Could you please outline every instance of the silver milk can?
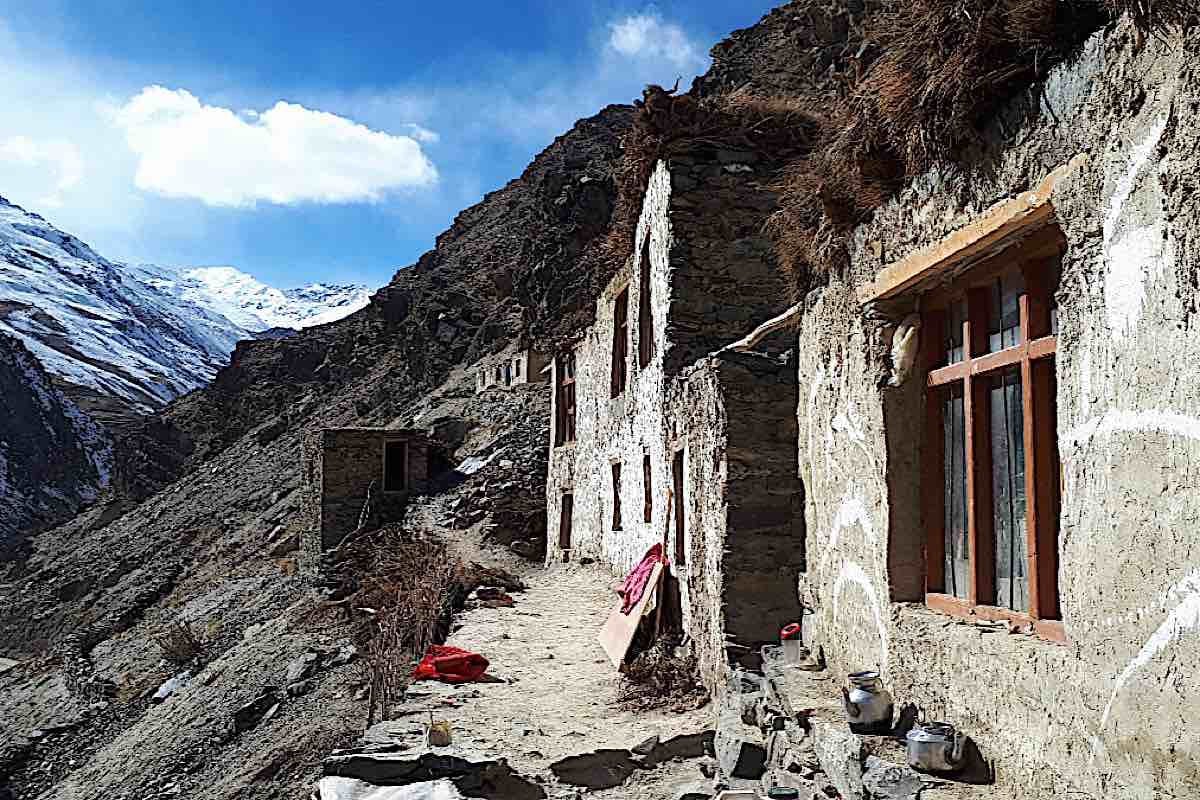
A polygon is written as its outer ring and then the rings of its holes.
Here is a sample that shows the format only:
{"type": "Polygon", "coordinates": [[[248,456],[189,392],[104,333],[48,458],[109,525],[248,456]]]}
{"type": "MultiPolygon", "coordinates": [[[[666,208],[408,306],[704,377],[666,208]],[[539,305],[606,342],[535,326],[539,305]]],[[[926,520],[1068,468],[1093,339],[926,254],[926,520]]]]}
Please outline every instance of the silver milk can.
{"type": "Polygon", "coordinates": [[[952,772],[961,768],[963,761],[964,736],[948,723],[938,722],[932,722],[917,725],[906,734],[906,755],[909,766],[916,770],[926,772],[952,772]]]}
{"type": "Polygon", "coordinates": [[[842,692],[846,717],[852,732],[862,734],[881,734],[890,732],[893,724],[893,697],[882,685],[879,673],[875,671],[861,671],[848,674],[849,689],[843,687],[842,692]]]}

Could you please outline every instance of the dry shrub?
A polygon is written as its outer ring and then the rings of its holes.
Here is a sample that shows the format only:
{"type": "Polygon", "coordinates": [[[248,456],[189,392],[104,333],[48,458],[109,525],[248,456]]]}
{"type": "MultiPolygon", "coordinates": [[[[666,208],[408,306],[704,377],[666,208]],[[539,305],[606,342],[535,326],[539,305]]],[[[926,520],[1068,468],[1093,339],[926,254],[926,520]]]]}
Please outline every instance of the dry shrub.
{"type": "Polygon", "coordinates": [[[703,707],[709,700],[709,694],[700,681],[697,660],[690,652],[685,655],[678,655],[676,646],[670,640],[660,640],[633,660],[625,669],[618,691],[617,701],[625,709],[635,711],[666,709],[682,713],[703,707]]]}
{"type": "Polygon", "coordinates": [[[343,583],[358,587],[348,598],[355,623],[355,641],[363,655],[370,685],[368,725],[377,718],[386,719],[393,703],[402,698],[414,667],[430,645],[444,641],[454,609],[460,607],[469,589],[469,579],[461,562],[451,556],[443,542],[425,536],[408,533],[398,526],[389,526],[378,530],[358,533],[338,548],[338,571],[343,583]]]}
{"type": "Polygon", "coordinates": [[[181,666],[192,663],[202,655],[204,648],[202,640],[188,623],[172,620],[151,634],[151,638],[159,648],[164,658],[171,663],[181,666]]]}

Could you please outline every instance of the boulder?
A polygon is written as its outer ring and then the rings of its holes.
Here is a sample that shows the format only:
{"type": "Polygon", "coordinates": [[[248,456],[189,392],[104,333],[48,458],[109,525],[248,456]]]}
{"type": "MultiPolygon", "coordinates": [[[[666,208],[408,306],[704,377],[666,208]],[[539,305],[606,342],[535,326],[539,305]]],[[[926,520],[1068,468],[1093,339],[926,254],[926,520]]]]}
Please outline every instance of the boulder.
{"type": "Polygon", "coordinates": [[[289,685],[299,682],[309,677],[317,671],[320,663],[320,654],[313,650],[309,650],[289,663],[285,673],[284,684],[289,685]]]}
{"type": "Polygon", "coordinates": [[[722,773],[727,777],[751,780],[758,780],[765,770],[766,754],[760,731],[756,728],[744,722],[741,709],[732,705],[726,705],[720,713],[714,743],[715,753],[722,773]]]}
{"type": "Polygon", "coordinates": [[[821,767],[844,800],[863,800],[863,777],[864,747],[860,738],[848,730],[847,726],[841,723],[813,722],[812,729],[813,748],[821,767]]]}
{"type": "Polygon", "coordinates": [[[463,796],[450,780],[441,780],[396,787],[380,787],[355,779],[336,777],[324,777],[318,783],[318,800],[461,800],[463,796]]]}
{"type": "Polygon", "coordinates": [[[638,767],[638,763],[633,760],[629,751],[614,749],[601,749],[590,753],[565,758],[551,764],[551,770],[560,782],[595,790],[612,788],[623,784],[638,767]]]}

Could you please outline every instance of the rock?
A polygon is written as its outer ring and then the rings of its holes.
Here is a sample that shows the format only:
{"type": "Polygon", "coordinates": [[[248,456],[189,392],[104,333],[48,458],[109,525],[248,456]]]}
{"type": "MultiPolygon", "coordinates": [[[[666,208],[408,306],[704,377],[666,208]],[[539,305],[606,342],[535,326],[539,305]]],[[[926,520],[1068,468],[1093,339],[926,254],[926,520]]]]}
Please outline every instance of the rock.
{"type": "Polygon", "coordinates": [[[864,748],[861,739],[849,731],[845,725],[840,723],[814,722],[812,728],[813,745],[815,754],[823,770],[845,800],[863,800],[863,772],[864,748]]]}
{"type": "Polygon", "coordinates": [[[865,796],[874,800],[919,800],[923,790],[935,785],[906,765],[895,764],[873,756],[868,756],[865,764],[866,768],[862,780],[865,796]]]}
{"type": "Polygon", "coordinates": [[[595,790],[612,788],[623,784],[638,767],[628,750],[608,749],[601,749],[590,753],[565,758],[551,764],[551,770],[560,782],[595,790]]]}
{"type": "Polygon", "coordinates": [[[170,678],[162,684],[151,697],[151,703],[161,703],[176,692],[188,685],[193,677],[191,671],[184,671],[170,678]]]}
{"type": "Polygon", "coordinates": [[[16,660],[7,658],[0,658],[0,675],[16,667],[20,662],[16,660]]]}
{"type": "Polygon", "coordinates": [[[356,646],[352,644],[343,644],[337,650],[329,661],[329,667],[338,667],[350,663],[357,657],[358,651],[356,646]]]}
{"type": "Polygon", "coordinates": [[[290,662],[285,673],[284,683],[290,685],[303,680],[314,674],[319,666],[320,656],[318,652],[310,650],[290,662]]]}
{"type": "Polygon", "coordinates": [[[637,755],[648,756],[657,748],[660,742],[660,737],[656,735],[643,741],[631,749],[632,753],[637,755]]]}
{"type": "Polygon", "coordinates": [[[285,535],[269,549],[270,556],[278,558],[285,556],[299,549],[299,533],[285,535]]]}
{"type": "Polygon", "coordinates": [[[727,777],[754,780],[759,779],[765,770],[766,752],[761,743],[761,735],[758,729],[745,723],[739,708],[734,705],[725,704],[719,715],[714,744],[715,752],[722,774],[727,777]]]}
{"type": "Polygon", "coordinates": [[[379,787],[359,780],[337,777],[326,777],[319,780],[317,792],[320,800],[459,800],[464,797],[449,780],[426,782],[397,787],[379,787]]]}
{"type": "Polygon", "coordinates": [[[296,697],[306,694],[313,688],[313,680],[303,680],[288,685],[286,691],[289,696],[296,697]]]}
{"type": "Polygon", "coordinates": [[[239,733],[251,729],[264,719],[277,713],[279,705],[279,693],[277,687],[266,687],[260,695],[234,712],[233,717],[234,730],[239,733]]]}
{"type": "Polygon", "coordinates": [[[507,800],[542,800],[546,794],[541,788],[520,777],[502,760],[458,748],[448,748],[435,751],[338,753],[325,759],[322,765],[325,776],[351,778],[378,786],[406,786],[448,779],[462,792],[471,797],[500,798],[507,800]]]}

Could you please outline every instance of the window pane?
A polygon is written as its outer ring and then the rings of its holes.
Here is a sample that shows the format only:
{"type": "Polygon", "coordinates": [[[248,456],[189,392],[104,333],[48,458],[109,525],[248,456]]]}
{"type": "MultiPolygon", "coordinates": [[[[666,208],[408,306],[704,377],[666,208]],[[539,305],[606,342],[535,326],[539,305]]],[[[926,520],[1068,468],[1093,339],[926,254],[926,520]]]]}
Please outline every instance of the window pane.
{"type": "Polygon", "coordinates": [[[1023,275],[1019,272],[1014,272],[997,279],[992,290],[991,312],[989,316],[989,353],[1015,346],[1021,342],[1019,298],[1025,291],[1023,275]]]}
{"type": "Polygon", "coordinates": [[[969,561],[965,453],[965,426],[963,389],[960,383],[948,387],[943,396],[944,475],[945,543],[945,593],[964,599],[968,597],[969,579],[969,561]]]}
{"type": "Polygon", "coordinates": [[[990,414],[996,568],[996,605],[1018,611],[1028,611],[1028,550],[1026,533],[1025,458],[1024,448],[1022,387],[1019,369],[1014,367],[990,378],[990,414]]]}
{"type": "Polygon", "coordinates": [[[967,315],[966,300],[960,300],[951,304],[946,315],[946,364],[960,363],[964,358],[963,347],[963,325],[967,315]]]}

